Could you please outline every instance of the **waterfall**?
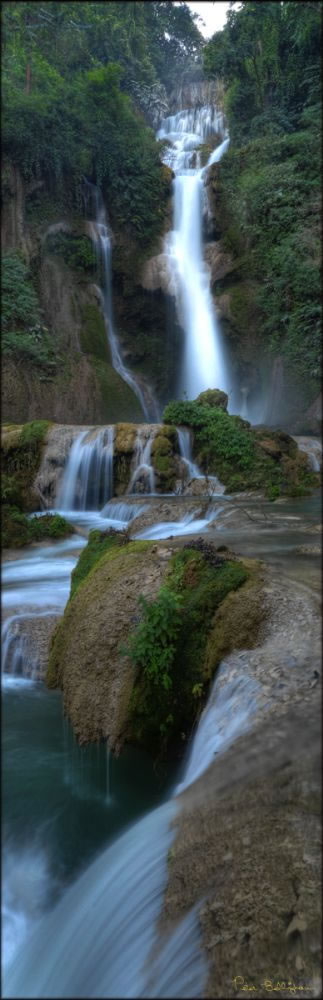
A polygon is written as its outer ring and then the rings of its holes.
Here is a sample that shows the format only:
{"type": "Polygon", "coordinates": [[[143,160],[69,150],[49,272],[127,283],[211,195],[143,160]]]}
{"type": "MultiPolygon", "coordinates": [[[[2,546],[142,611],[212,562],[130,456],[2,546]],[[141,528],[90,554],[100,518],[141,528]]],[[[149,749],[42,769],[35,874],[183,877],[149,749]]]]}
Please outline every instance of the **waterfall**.
{"type": "Polygon", "coordinates": [[[72,445],[67,461],[57,501],[60,510],[97,510],[111,498],[113,493],[114,426],[101,429],[93,438],[93,429],[87,429],[81,432],[72,445]]]}
{"type": "Polygon", "coordinates": [[[207,480],[208,486],[207,492],[213,495],[217,493],[222,494],[224,493],[225,487],[216,476],[206,476],[202,473],[197,464],[192,461],[192,452],[190,431],[186,428],[176,428],[177,430],[180,454],[182,461],[186,463],[188,479],[203,479],[207,480]]]}
{"type": "MultiPolygon", "coordinates": [[[[224,135],[224,116],[213,106],[181,112],[164,120],[156,138],[168,140],[169,146],[163,155],[164,161],[175,171],[174,190],[174,230],[167,235],[165,247],[173,284],[176,289],[177,307],[180,321],[185,333],[185,348],[179,390],[180,395],[191,399],[207,388],[219,388],[228,392],[228,379],[221,340],[221,336],[211,296],[209,274],[203,259],[202,247],[203,177],[205,169],[201,170],[198,148],[208,137],[216,132],[224,135]]],[[[212,153],[207,166],[220,159],[228,145],[229,139],[225,138],[221,145],[212,153]]]]}
{"type": "Polygon", "coordinates": [[[313,471],[320,472],[322,463],[322,443],[320,440],[306,436],[293,436],[293,438],[297,444],[299,449],[307,455],[309,463],[313,471]]]}
{"type": "Polygon", "coordinates": [[[179,449],[182,460],[186,464],[188,476],[189,479],[197,478],[201,478],[203,474],[200,471],[199,467],[192,460],[192,452],[190,431],[186,428],[182,428],[176,427],[178,437],[179,449]]]}
{"type": "Polygon", "coordinates": [[[111,239],[106,210],[100,191],[94,185],[85,182],[94,202],[95,220],[90,221],[89,226],[90,235],[96,246],[98,259],[102,276],[101,281],[101,287],[102,305],[106,329],[110,348],[112,365],[120,376],[129,386],[135,394],[139,401],[146,420],[152,419],[157,421],[160,415],[158,407],[148,386],[140,387],[138,379],[133,376],[125,366],[121,355],[120,348],[114,324],[112,301],[112,284],[111,277],[112,271],[111,260],[112,256],[111,239]]]}
{"type": "Polygon", "coordinates": [[[154,470],[151,461],[151,450],[154,437],[156,432],[155,428],[145,426],[139,427],[135,444],[134,459],[134,465],[127,492],[129,494],[136,492],[143,492],[151,494],[155,492],[155,479],[154,470]]]}

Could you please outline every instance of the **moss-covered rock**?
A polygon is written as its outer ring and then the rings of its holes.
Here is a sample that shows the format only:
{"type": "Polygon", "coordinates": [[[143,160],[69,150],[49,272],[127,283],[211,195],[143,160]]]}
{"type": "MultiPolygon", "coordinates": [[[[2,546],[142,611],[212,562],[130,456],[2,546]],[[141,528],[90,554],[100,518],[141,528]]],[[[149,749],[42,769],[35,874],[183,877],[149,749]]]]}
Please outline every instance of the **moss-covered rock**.
{"type": "Polygon", "coordinates": [[[177,435],[173,428],[165,428],[166,433],[162,428],[162,433],[158,433],[154,439],[151,452],[153,466],[156,474],[157,484],[157,490],[167,493],[173,491],[177,475],[177,466],[175,458],[175,454],[178,448],[177,435]]]}
{"type": "Polygon", "coordinates": [[[164,412],[164,420],[178,425],[185,424],[194,430],[194,453],[203,472],[217,476],[230,493],[248,489],[264,489],[269,499],[275,499],[282,493],[289,493],[293,489],[295,496],[319,486],[319,475],[313,471],[306,456],[298,449],[295,441],[283,431],[274,431],[265,427],[256,430],[247,422],[236,416],[230,415],[217,405],[211,406],[196,400],[191,402],[176,402],[168,404],[164,412]]]}
{"type": "Polygon", "coordinates": [[[215,407],[225,410],[227,410],[228,400],[228,395],[224,392],[220,390],[214,389],[208,389],[203,392],[197,397],[196,401],[197,405],[215,407]]]}
{"type": "Polygon", "coordinates": [[[80,334],[80,345],[83,352],[106,362],[110,362],[110,353],[108,343],[107,334],[102,313],[94,303],[88,303],[82,307],[82,326],[80,334]]]}
{"type": "Polygon", "coordinates": [[[3,548],[19,548],[34,542],[40,542],[50,539],[56,540],[64,538],[73,533],[73,527],[62,517],[58,514],[32,518],[26,516],[16,505],[2,505],[2,544],[3,548]]]}
{"type": "Polygon", "coordinates": [[[120,537],[120,544],[102,545],[102,556],[90,564],[98,539],[92,539],[90,543],[90,556],[83,552],[83,569],[87,571],[67,605],[63,616],[54,633],[50,652],[47,679],[48,687],[61,687],[64,695],[64,708],[70,719],[79,743],[106,739],[116,751],[124,740],[124,732],[135,675],[133,666],[127,657],[121,656],[120,647],[134,627],[138,616],[138,595],[156,597],[166,569],[166,563],[151,542],[133,542],[122,545],[120,537]]]}
{"type": "Polygon", "coordinates": [[[140,403],[133,391],[112,366],[100,358],[91,356],[89,360],[95,373],[101,397],[100,409],[102,422],[111,423],[117,422],[121,417],[125,420],[141,421],[143,415],[140,403]]]}
{"type": "MultiPolygon", "coordinates": [[[[152,754],[177,752],[189,734],[208,692],[208,684],[218,660],[217,655],[212,661],[207,637],[215,631],[215,613],[230,592],[237,591],[252,575],[252,564],[244,563],[229,552],[218,553],[213,545],[200,539],[174,551],[150,542],[130,542],[125,535],[94,531],[72,576],[70,600],[53,636],[47,676],[47,686],[63,688],[65,709],[81,743],[104,738],[117,751],[124,741],[145,747],[152,754]]],[[[220,628],[222,648],[235,639],[224,636],[220,628]]],[[[245,640],[246,629],[234,633],[236,641],[245,640]]],[[[232,614],[227,623],[231,629],[232,614]]]]}

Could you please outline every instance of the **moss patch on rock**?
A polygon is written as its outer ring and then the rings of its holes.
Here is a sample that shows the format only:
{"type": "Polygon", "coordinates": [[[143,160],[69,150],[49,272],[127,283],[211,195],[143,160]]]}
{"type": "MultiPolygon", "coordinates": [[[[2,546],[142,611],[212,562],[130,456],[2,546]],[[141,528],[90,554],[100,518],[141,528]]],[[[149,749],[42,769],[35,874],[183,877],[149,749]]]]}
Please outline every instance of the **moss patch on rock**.
{"type": "Polygon", "coordinates": [[[125,537],[123,533],[114,531],[112,528],[105,532],[101,532],[98,530],[94,530],[89,533],[88,544],[82,552],[76,566],[72,572],[70,598],[74,597],[77,592],[80,585],[86,578],[92,569],[108,550],[114,547],[120,546],[124,541],[125,537]]]}
{"type": "Polygon", "coordinates": [[[3,427],[1,446],[2,450],[2,502],[14,502],[27,511],[35,510],[37,505],[33,491],[33,483],[40,464],[43,445],[50,425],[49,421],[39,420],[15,427],[11,425],[3,427]]]}
{"type": "Polygon", "coordinates": [[[177,472],[174,451],[178,447],[177,440],[177,432],[173,433],[173,428],[165,428],[165,432],[158,433],[154,439],[151,450],[152,462],[157,478],[157,488],[162,492],[171,492],[174,488],[177,472]]]}
{"type": "Polygon", "coordinates": [[[73,533],[73,528],[64,518],[57,514],[53,515],[48,514],[41,517],[29,518],[15,505],[2,505],[2,544],[4,548],[19,548],[34,542],[40,542],[50,539],[56,540],[64,538],[73,533]]]}
{"type": "Polygon", "coordinates": [[[82,324],[80,335],[80,345],[83,352],[106,362],[110,362],[110,353],[105,326],[102,314],[97,306],[92,303],[84,305],[81,312],[82,324]]]}
{"type": "Polygon", "coordinates": [[[138,669],[138,673],[131,699],[128,740],[139,744],[155,754],[168,753],[189,737],[199,709],[206,697],[209,672],[205,669],[204,660],[208,633],[214,613],[229,592],[238,588],[247,580],[248,572],[242,562],[218,555],[213,545],[200,540],[186,545],[171,558],[167,578],[154,604],[145,604],[143,621],[129,643],[128,650],[138,669]]]}
{"type": "Polygon", "coordinates": [[[101,395],[102,419],[103,422],[114,423],[121,419],[139,421],[142,419],[143,415],[139,401],[129,386],[107,362],[91,355],[89,359],[96,374],[101,395]]]}
{"type": "Polygon", "coordinates": [[[260,563],[244,558],[243,563],[248,573],[248,577],[241,588],[227,595],[216,612],[212,621],[212,627],[207,639],[204,663],[204,671],[205,677],[211,679],[216,669],[223,657],[235,649],[244,648],[252,648],[256,645],[259,638],[259,634],[265,615],[262,588],[263,573],[260,563]]]}

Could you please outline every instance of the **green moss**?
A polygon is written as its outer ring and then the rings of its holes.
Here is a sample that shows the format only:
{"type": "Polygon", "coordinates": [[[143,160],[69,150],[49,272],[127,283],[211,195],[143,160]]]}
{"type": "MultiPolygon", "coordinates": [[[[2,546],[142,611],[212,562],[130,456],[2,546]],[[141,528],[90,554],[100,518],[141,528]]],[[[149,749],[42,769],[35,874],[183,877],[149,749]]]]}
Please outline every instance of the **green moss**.
{"type": "Polygon", "coordinates": [[[262,570],[260,564],[244,558],[244,565],[248,573],[248,578],[239,589],[227,595],[216,612],[212,621],[206,644],[204,660],[204,678],[211,680],[217,667],[223,658],[235,649],[252,648],[256,645],[265,614],[262,591],[262,570]]]}
{"type": "Polygon", "coordinates": [[[81,312],[82,326],[80,334],[80,344],[82,351],[106,362],[110,362],[110,352],[108,343],[107,334],[102,314],[97,306],[89,303],[83,307],[81,312]]]}
{"type": "Polygon", "coordinates": [[[172,557],[166,582],[155,601],[148,609],[147,622],[141,625],[130,646],[130,651],[144,650],[141,673],[137,677],[131,700],[130,739],[156,753],[167,750],[181,739],[181,733],[189,734],[196,718],[198,706],[205,697],[208,674],[204,670],[204,658],[208,632],[214,613],[229,592],[241,586],[249,574],[241,562],[225,559],[216,555],[214,546],[199,542],[184,548],[172,557]],[[169,607],[177,622],[176,629],[168,627],[161,601],[162,595],[172,595],[177,604],[169,607]],[[160,648],[160,676],[156,675],[155,651],[160,648]],[[153,640],[151,620],[155,622],[155,647],[153,640]],[[164,683],[165,663],[167,667],[168,681],[164,683]],[[147,631],[146,646],[143,641],[147,631]],[[153,620],[154,607],[157,612],[153,620]]]}
{"type": "Polygon", "coordinates": [[[168,433],[160,433],[155,437],[152,447],[152,462],[158,477],[158,485],[162,492],[169,492],[173,490],[175,484],[176,474],[176,467],[174,459],[174,449],[178,447],[177,442],[177,433],[175,430],[175,435],[172,434],[173,428],[168,428],[168,433]]]}
{"type": "Polygon", "coordinates": [[[124,540],[124,536],[119,532],[115,532],[112,529],[106,532],[102,532],[95,530],[90,532],[87,545],[80,555],[78,562],[72,573],[70,597],[74,597],[81,583],[85,580],[89,573],[106,552],[114,546],[120,546],[124,540]]]}
{"type": "Polygon", "coordinates": [[[96,374],[101,394],[102,418],[102,422],[115,423],[121,420],[126,421],[140,422],[143,418],[143,415],[139,401],[131,389],[118,374],[107,362],[93,356],[88,357],[96,374]]]}
{"type": "Polygon", "coordinates": [[[2,474],[6,477],[4,482],[8,485],[10,479],[11,489],[11,495],[14,501],[14,494],[17,503],[19,498],[19,504],[23,510],[29,511],[35,509],[35,499],[32,488],[34,480],[40,464],[43,445],[50,425],[49,421],[40,420],[28,423],[17,429],[17,433],[10,432],[4,436],[2,447],[2,474]]]}
{"type": "MultiPolygon", "coordinates": [[[[46,683],[49,688],[55,688],[61,686],[64,667],[68,653],[68,649],[70,630],[78,627],[79,619],[83,621],[85,616],[89,615],[89,628],[91,619],[95,611],[95,600],[100,596],[102,587],[99,569],[109,563],[109,579],[112,584],[130,567],[154,546],[152,541],[136,541],[121,545],[114,543],[105,545],[105,532],[101,543],[94,537],[87,554],[86,548],[83,553],[83,574],[82,579],[75,578],[77,592],[71,595],[65,609],[64,614],[53,633],[49,655],[46,683]],[[102,556],[96,557],[100,544],[104,547],[102,556]],[[89,600],[94,601],[89,608],[89,600]]],[[[95,537],[97,532],[92,532],[95,537]]]]}

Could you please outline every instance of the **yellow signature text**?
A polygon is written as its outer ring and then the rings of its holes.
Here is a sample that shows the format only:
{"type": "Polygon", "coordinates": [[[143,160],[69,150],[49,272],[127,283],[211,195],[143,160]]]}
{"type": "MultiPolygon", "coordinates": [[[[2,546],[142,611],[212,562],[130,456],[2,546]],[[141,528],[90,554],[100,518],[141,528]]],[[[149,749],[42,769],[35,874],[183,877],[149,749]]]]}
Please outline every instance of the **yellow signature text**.
{"type": "MultiPolygon", "coordinates": [[[[303,985],[295,985],[291,980],[274,982],[272,979],[265,979],[260,985],[266,992],[277,992],[284,991],[293,994],[304,991],[309,993],[309,989],[303,985]]],[[[249,985],[243,976],[236,976],[232,981],[236,989],[245,992],[255,992],[259,990],[259,986],[249,985]]]]}

